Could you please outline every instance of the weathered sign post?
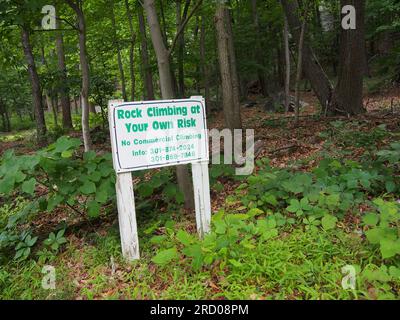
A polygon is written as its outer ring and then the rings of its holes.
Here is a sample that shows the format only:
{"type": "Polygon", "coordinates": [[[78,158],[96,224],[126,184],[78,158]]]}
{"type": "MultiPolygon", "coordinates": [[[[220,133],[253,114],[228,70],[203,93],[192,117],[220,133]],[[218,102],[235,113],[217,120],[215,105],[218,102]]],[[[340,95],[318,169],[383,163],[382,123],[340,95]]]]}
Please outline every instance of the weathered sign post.
{"type": "Polygon", "coordinates": [[[137,102],[124,102],[119,100],[109,101],[109,121],[114,169],[117,175],[116,188],[118,215],[123,256],[129,260],[140,259],[133,185],[131,172],[141,170],[192,163],[192,169],[197,229],[201,238],[210,228],[211,211],[208,166],[209,158],[207,130],[205,112],[205,103],[203,97],[191,97],[190,99],[180,100],[149,101],[137,102]]]}

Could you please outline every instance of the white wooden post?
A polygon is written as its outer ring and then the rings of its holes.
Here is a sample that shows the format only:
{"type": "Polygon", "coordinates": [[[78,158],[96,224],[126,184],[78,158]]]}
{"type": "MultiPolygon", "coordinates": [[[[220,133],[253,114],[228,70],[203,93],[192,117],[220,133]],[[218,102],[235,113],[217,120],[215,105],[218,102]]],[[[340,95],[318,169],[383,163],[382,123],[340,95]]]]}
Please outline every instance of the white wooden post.
{"type": "MultiPolygon", "coordinates": [[[[117,173],[116,182],[116,191],[118,215],[122,252],[125,259],[130,261],[140,259],[139,245],[137,227],[135,205],[132,176],[131,171],[124,173],[117,173]]],[[[123,100],[113,100],[109,102],[109,118],[110,136],[113,142],[114,136],[114,125],[111,121],[111,107],[117,104],[124,102],[123,100]]],[[[115,164],[115,156],[114,143],[112,143],[113,153],[113,160],[115,164]]]]}
{"type": "Polygon", "coordinates": [[[118,213],[118,217],[122,250],[123,256],[128,260],[133,260],[140,259],[139,246],[136,217],[134,195],[132,178],[132,173],[117,173],[116,190],[118,213]]]}
{"type": "Polygon", "coordinates": [[[199,163],[193,163],[192,166],[193,184],[195,205],[197,229],[200,237],[203,238],[205,234],[210,231],[211,213],[210,196],[209,177],[208,166],[208,162],[201,162],[199,163]]]}

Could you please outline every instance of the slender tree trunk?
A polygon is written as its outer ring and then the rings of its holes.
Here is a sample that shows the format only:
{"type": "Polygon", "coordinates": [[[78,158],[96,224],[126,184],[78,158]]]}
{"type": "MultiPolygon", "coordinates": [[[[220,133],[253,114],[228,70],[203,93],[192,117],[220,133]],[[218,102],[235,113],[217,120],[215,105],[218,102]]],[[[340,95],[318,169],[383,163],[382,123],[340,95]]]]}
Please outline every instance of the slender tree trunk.
{"type": "Polygon", "coordinates": [[[79,37],[80,57],[80,61],[82,76],[81,104],[82,116],[82,132],[85,152],[90,151],[92,147],[91,136],[90,138],[89,115],[90,108],[89,103],[90,80],[89,69],[89,64],[87,56],[86,37],[86,24],[84,14],[80,6],[80,1],[74,2],[71,0],[66,0],[67,2],[75,12],[77,15],[78,21],[79,37]]]}
{"type": "Polygon", "coordinates": [[[263,55],[261,43],[261,35],[259,22],[259,18],[257,10],[257,0],[251,0],[251,5],[253,21],[255,34],[256,35],[255,46],[255,59],[257,63],[257,72],[263,96],[267,95],[266,81],[265,77],[265,73],[262,68],[263,62],[263,55]]]}
{"type": "Polygon", "coordinates": [[[333,106],[337,112],[352,115],[360,114],[365,112],[363,105],[363,77],[365,69],[365,39],[364,24],[365,0],[341,0],[341,7],[348,5],[353,5],[356,10],[356,29],[345,30],[343,27],[341,32],[340,53],[340,57],[339,76],[337,85],[335,89],[333,100],[333,106]]]}
{"type": "Polygon", "coordinates": [[[206,105],[209,106],[210,100],[210,96],[209,71],[209,67],[208,63],[206,59],[206,21],[204,13],[201,18],[200,42],[200,58],[201,62],[200,64],[202,69],[203,79],[203,86],[204,88],[206,105]]]}
{"type": "Polygon", "coordinates": [[[300,105],[300,84],[301,78],[303,71],[302,72],[303,60],[303,53],[304,41],[306,25],[306,22],[305,17],[302,23],[301,32],[298,48],[298,62],[296,80],[295,101],[295,119],[296,125],[299,121],[300,105]]]}
{"type": "Polygon", "coordinates": [[[286,16],[284,18],[284,33],[283,31],[284,37],[285,59],[285,112],[289,112],[290,96],[290,86],[291,66],[290,57],[289,36],[289,28],[286,16]]]}
{"type": "Polygon", "coordinates": [[[36,121],[37,141],[39,146],[44,146],[46,143],[46,133],[47,131],[45,121],[40,83],[33,55],[29,37],[29,30],[27,26],[23,24],[22,29],[22,45],[24,50],[25,58],[27,62],[29,75],[32,88],[32,95],[36,121]]]}
{"type": "Polygon", "coordinates": [[[74,97],[75,111],[76,115],[77,114],[79,113],[78,104],[78,98],[76,97],[74,97]]]}
{"type": "MultiPolygon", "coordinates": [[[[71,109],[67,76],[67,71],[66,67],[65,58],[63,38],[61,31],[56,33],[56,47],[58,62],[58,66],[60,74],[60,82],[61,86],[60,90],[60,94],[62,113],[62,122],[63,128],[68,129],[73,129],[71,114],[71,109]]],[[[57,19],[56,22],[57,28],[59,28],[59,23],[57,19]]]]}
{"type": "Polygon", "coordinates": [[[58,127],[58,99],[57,95],[54,95],[51,100],[51,104],[52,108],[53,118],[55,127],[58,127]]]}
{"type": "MultiPolygon", "coordinates": [[[[325,72],[319,63],[317,58],[308,43],[305,40],[303,50],[303,66],[305,75],[309,79],[313,89],[319,100],[321,105],[324,108],[330,108],[333,88],[325,72]]],[[[298,1],[296,0],[281,0],[282,5],[287,18],[293,36],[296,42],[299,43],[302,24],[298,15],[299,10],[298,1]]]]}
{"type": "Polygon", "coordinates": [[[228,47],[230,63],[232,79],[233,96],[235,107],[238,112],[240,118],[240,99],[241,95],[239,75],[237,71],[236,53],[235,50],[233,30],[231,10],[227,9],[223,11],[225,12],[226,29],[228,37],[227,36],[228,43],[228,47]]]}
{"type": "Polygon", "coordinates": [[[136,85],[134,67],[134,52],[136,40],[136,35],[134,31],[132,16],[131,9],[130,9],[128,0],[125,0],[125,4],[127,16],[129,27],[131,38],[130,49],[130,53],[129,57],[130,61],[130,68],[131,88],[131,100],[134,101],[135,99],[135,87],[136,85]]]}
{"type": "Polygon", "coordinates": [[[225,124],[228,129],[241,129],[242,125],[241,124],[240,107],[238,103],[233,83],[232,65],[229,53],[230,53],[229,36],[226,18],[228,16],[226,12],[227,9],[223,2],[218,2],[215,18],[216,28],[217,33],[218,53],[219,60],[221,81],[222,85],[223,105],[225,124]]]}
{"type": "MultiPolygon", "coordinates": [[[[157,57],[160,80],[162,96],[162,98],[166,100],[174,98],[174,90],[173,90],[171,73],[169,55],[168,51],[164,44],[160,26],[155,6],[154,0],[144,0],[144,7],[146,12],[154,49],[157,57]]],[[[189,175],[188,166],[177,166],[177,174],[178,184],[180,189],[184,195],[185,203],[185,207],[192,210],[194,207],[193,191],[192,182],[189,175]]]]}
{"type": "MultiPolygon", "coordinates": [[[[182,31],[178,38],[177,45],[178,43],[177,49],[177,53],[178,75],[178,94],[179,98],[183,98],[185,95],[184,71],[184,54],[185,44],[184,31],[182,31]]],[[[183,22],[186,18],[189,6],[191,1],[190,0],[186,0],[183,16],[182,13],[182,0],[176,0],[176,27],[177,33],[179,30],[183,22]]]]}
{"type": "Polygon", "coordinates": [[[117,32],[115,19],[114,6],[114,0],[111,0],[110,8],[111,14],[111,19],[112,27],[114,34],[115,44],[117,52],[117,57],[118,65],[121,81],[121,86],[122,94],[124,101],[127,101],[126,84],[124,71],[122,61],[121,51],[120,47],[120,43],[117,32]]]}
{"type": "Polygon", "coordinates": [[[150,67],[148,49],[146,32],[146,28],[144,19],[143,10],[142,6],[139,3],[137,10],[138,14],[139,28],[140,32],[141,48],[141,53],[142,67],[144,79],[145,89],[145,98],[148,100],[155,100],[154,93],[153,80],[152,73],[150,67]]]}

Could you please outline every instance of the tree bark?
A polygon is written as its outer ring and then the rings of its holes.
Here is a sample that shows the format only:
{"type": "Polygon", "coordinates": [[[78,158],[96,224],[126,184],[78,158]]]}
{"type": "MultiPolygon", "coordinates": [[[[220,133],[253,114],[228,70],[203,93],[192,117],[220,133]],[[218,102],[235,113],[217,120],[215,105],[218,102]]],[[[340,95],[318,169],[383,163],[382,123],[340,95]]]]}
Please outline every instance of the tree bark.
{"type": "Polygon", "coordinates": [[[290,86],[291,66],[290,57],[289,36],[289,28],[286,16],[284,18],[284,33],[283,31],[284,37],[285,59],[285,112],[289,112],[290,96],[290,86]]]}
{"type": "Polygon", "coordinates": [[[295,119],[296,125],[299,121],[300,105],[300,83],[302,74],[303,60],[303,54],[304,40],[306,28],[306,22],[305,18],[302,19],[304,19],[302,23],[300,39],[299,38],[298,53],[298,62],[296,80],[295,101],[295,119]]]}
{"type": "MultiPolygon", "coordinates": [[[[177,45],[178,43],[177,49],[177,53],[178,75],[178,97],[182,99],[185,95],[184,69],[184,51],[185,45],[184,30],[178,35],[177,45]]],[[[176,32],[178,33],[183,23],[186,19],[188,10],[190,5],[191,0],[186,0],[185,7],[182,15],[182,0],[176,0],[176,32]]]]}
{"type": "Polygon", "coordinates": [[[32,94],[35,116],[36,121],[37,141],[39,146],[44,146],[46,143],[46,133],[47,131],[44,114],[42,98],[40,83],[33,55],[29,37],[29,27],[23,24],[21,38],[22,36],[22,45],[24,50],[25,58],[27,62],[29,75],[32,89],[32,94]]]}
{"type": "Polygon", "coordinates": [[[117,32],[115,19],[114,6],[114,0],[111,0],[110,6],[111,16],[112,30],[113,28],[115,45],[117,52],[117,57],[118,65],[121,81],[121,88],[122,94],[124,101],[127,101],[126,84],[124,71],[123,67],[121,54],[120,43],[117,32]]]}
{"type": "Polygon", "coordinates": [[[151,73],[150,67],[148,49],[146,32],[146,28],[144,19],[143,10],[142,6],[139,3],[138,8],[138,17],[140,34],[141,46],[141,57],[143,74],[144,78],[145,90],[145,100],[155,100],[154,92],[152,72],[151,73]]]}
{"type": "Polygon", "coordinates": [[[348,5],[353,5],[356,10],[356,30],[351,29],[346,30],[342,27],[341,35],[339,73],[338,82],[333,95],[333,107],[337,112],[349,115],[357,115],[365,112],[363,105],[363,77],[365,70],[365,39],[364,24],[365,0],[341,0],[341,7],[348,5]]]}
{"type": "Polygon", "coordinates": [[[225,12],[226,29],[228,37],[227,36],[230,63],[232,79],[233,97],[235,106],[236,107],[240,117],[240,99],[241,95],[240,86],[239,75],[237,69],[236,53],[235,48],[232,22],[233,20],[230,9],[226,9],[225,12]]]}
{"type": "Polygon", "coordinates": [[[89,102],[90,80],[89,62],[88,62],[86,42],[86,24],[84,14],[80,5],[80,1],[78,0],[76,3],[71,0],[66,0],[69,5],[75,12],[77,16],[78,20],[79,39],[80,55],[80,61],[82,76],[81,102],[82,118],[82,132],[85,152],[90,151],[92,147],[91,137],[90,137],[89,114],[90,109],[89,102]]]}
{"type": "MultiPolygon", "coordinates": [[[[60,96],[62,112],[62,122],[63,128],[68,129],[72,129],[73,127],[71,115],[71,107],[69,93],[67,74],[67,70],[65,60],[63,36],[60,30],[56,35],[56,47],[58,62],[58,67],[60,74],[60,82],[61,86],[60,91],[60,96]]],[[[57,18],[56,22],[57,30],[59,27],[59,23],[57,18]]]]}
{"type": "Polygon", "coordinates": [[[263,55],[261,43],[261,34],[260,29],[259,18],[257,10],[257,0],[251,0],[252,17],[253,19],[254,29],[256,37],[255,44],[255,58],[257,65],[257,73],[263,96],[267,96],[267,89],[266,84],[265,73],[262,68],[263,62],[263,55]]]}
{"type": "Polygon", "coordinates": [[[228,28],[226,19],[228,15],[226,12],[227,9],[223,3],[218,2],[215,17],[215,21],[217,34],[218,52],[220,70],[220,74],[222,86],[223,104],[225,123],[228,129],[234,130],[242,128],[240,112],[240,106],[238,103],[234,87],[234,81],[232,71],[233,69],[230,54],[231,49],[230,46],[228,28]]]}
{"type": "MultiPolygon", "coordinates": [[[[166,100],[174,98],[174,92],[172,84],[172,80],[169,57],[168,51],[164,43],[156,10],[154,0],[144,0],[144,7],[147,14],[147,18],[149,26],[154,49],[157,57],[160,81],[162,96],[162,98],[166,100]]],[[[179,188],[184,195],[185,203],[185,208],[190,209],[194,209],[193,189],[192,182],[189,175],[188,166],[177,166],[177,176],[179,188]]]]}
{"type": "Polygon", "coordinates": [[[131,88],[131,101],[135,101],[135,87],[136,85],[134,67],[134,53],[136,38],[136,36],[133,25],[132,14],[130,9],[128,0],[125,0],[125,4],[127,16],[129,27],[131,38],[130,49],[130,53],[129,57],[130,61],[130,68],[131,88]]]}
{"type": "MultiPolygon", "coordinates": [[[[323,108],[330,108],[333,88],[325,72],[319,63],[319,62],[308,42],[305,39],[303,50],[303,67],[305,75],[309,79],[314,92],[317,96],[320,103],[323,108]]],[[[281,0],[282,5],[290,27],[291,31],[296,43],[299,43],[302,23],[301,22],[298,15],[299,7],[297,0],[281,0]]]]}
{"type": "Polygon", "coordinates": [[[206,59],[206,24],[205,15],[203,14],[201,18],[200,40],[200,58],[203,77],[203,84],[205,96],[206,106],[209,106],[210,100],[210,96],[209,71],[209,67],[208,63],[206,59]]]}

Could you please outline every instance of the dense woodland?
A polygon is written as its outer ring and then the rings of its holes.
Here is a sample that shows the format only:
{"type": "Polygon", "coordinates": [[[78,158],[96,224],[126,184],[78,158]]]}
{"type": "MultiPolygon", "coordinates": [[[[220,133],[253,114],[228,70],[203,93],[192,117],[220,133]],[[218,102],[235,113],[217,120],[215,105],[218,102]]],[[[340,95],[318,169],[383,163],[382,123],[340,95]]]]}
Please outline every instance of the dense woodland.
{"type": "Polygon", "coordinates": [[[400,143],[400,3],[392,0],[58,0],[0,0],[0,298],[5,299],[105,299],[207,299],[398,299],[400,290],[400,143]],[[234,165],[210,165],[212,208],[212,232],[203,239],[198,238],[195,231],[193,190],[189,165],[133,173],[142,257],[133,264],[124,260],[121,254],[115,198],[115,176],[111,161],[107,103],[111,100],[138,101],[187,98],[200,95],[206,99],[208,128],[254,129],[256,134],[256,168],[250,176],[235,176],[234,165]],[[53,291],[41,288],[42,268],[46,265],[56,266],[58,283],[53,291]],[[355,267],[357,278],[355,287],[349,290],[342,287],[343,267],[355,267]]]}

